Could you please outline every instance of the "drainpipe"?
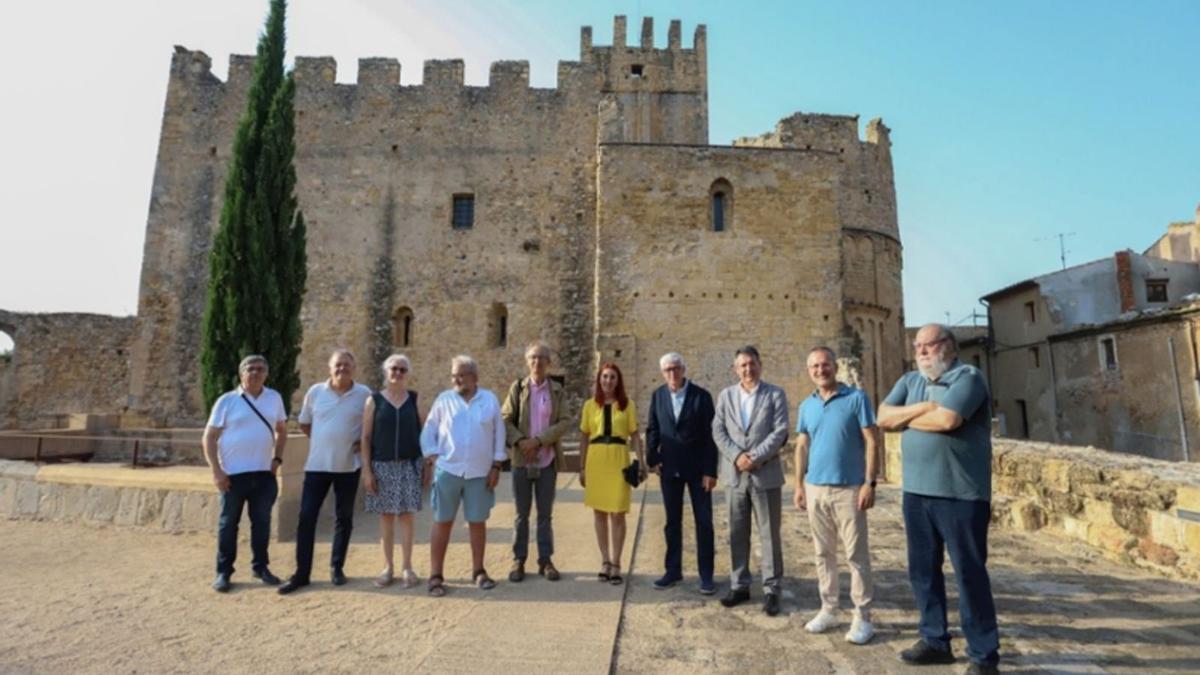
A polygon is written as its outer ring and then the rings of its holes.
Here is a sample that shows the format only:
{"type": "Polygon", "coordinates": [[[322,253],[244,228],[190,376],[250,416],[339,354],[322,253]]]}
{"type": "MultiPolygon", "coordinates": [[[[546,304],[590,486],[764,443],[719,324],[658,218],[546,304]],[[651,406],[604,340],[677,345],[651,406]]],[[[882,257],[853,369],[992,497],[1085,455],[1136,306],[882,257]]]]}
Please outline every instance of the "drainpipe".
{"type": "Polygon", "coordinates": [[[1053,344],[1047,336],[1045,343],[1047,347],[1047,364],[1049,368],[1052,400],[1052,429],[1054,442],[1061,443],[1059,427],[1057,390],[1055,366],[1053,348],[1053,344]]]}
{"type": "Polygon", "coordinates": [[[1183,462],[1190,462],[1189,440],[1184,415],[1183,405],[1178,368],[1176,361],[1176,355],[1173,336],[1167,336],[1167,343],[1175,385],[1175,390],[1177,401],[1178,419],[1182,446],[1183,462]]]}

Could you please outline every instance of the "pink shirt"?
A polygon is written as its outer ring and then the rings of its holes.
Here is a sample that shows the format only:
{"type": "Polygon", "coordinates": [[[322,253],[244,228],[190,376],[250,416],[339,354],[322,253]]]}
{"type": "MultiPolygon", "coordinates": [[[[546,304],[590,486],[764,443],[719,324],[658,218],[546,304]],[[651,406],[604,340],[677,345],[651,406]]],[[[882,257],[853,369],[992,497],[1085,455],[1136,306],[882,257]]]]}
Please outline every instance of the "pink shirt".
{"type": "MultiPolygon", "coordinates": [[[[530,421],[529,426],[529,436],[535,437],[550,426],[551,412],[551,390],[550,381],[547,377],[539,386],[530,379],[529,384],[530,421]]],[[[538,454],[539,458],[538,466],[542,468],[547,467],[554,461],[554,451],[552,447],[545,446],[540,448],[538,454]]]]}

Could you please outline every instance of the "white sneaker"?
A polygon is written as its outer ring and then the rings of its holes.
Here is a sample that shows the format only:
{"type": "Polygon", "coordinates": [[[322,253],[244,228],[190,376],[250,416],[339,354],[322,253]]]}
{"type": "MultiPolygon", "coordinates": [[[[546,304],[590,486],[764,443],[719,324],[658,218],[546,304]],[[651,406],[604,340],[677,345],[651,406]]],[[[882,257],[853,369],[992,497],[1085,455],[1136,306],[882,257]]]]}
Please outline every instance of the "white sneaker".
{"type": "Polygon", "coordinates": [[[864,645],[871,640],[874,634],[874,628],[870,621],[863,620],[856,616],[853,620],[850,629],[845,635],[845,641],[858,645],[864,645]]]}
{"type": "Polygon", "coordinates": [[[805,625],[805,630],[811,633],[817,634],[822,633],[837,625],[839,621],[835,613],[828,610],[822,609],[816,616],[805,625]]]}

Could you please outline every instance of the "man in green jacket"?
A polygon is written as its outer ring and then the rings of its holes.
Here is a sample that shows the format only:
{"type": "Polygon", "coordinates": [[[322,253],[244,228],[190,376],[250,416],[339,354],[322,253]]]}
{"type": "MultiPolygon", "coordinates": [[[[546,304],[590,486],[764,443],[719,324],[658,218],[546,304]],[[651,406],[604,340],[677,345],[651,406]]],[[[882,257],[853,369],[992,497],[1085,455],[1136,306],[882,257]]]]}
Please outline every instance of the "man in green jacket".
{"type": "Polygon", "coordinates": [[[547,376],[551,362],[551,349],[541,341],[529,345],[524,353],[530,376],[516,380],[510,387],[502,405],[502,415],[506,424],[516,512],[514,525],[513,562],[509,575],[509,581],[518,582],[524,580],[529,536],[529,519],[532,503],[536,501],[537,523],[538,573],[553,582],[561,578],[551,559],[553,552],[552,512],[556,489],[557,473],[563,462],[560,438],[574,427],[574,417],[567,413],[563,386],[547,376]]]}

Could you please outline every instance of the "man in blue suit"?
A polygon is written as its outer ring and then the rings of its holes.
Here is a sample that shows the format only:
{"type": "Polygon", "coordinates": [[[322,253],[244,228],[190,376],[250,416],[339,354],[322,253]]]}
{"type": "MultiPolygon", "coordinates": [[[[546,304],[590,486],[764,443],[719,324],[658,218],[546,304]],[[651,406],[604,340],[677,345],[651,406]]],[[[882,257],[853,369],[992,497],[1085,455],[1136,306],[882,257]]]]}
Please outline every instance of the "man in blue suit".
{"type": "Polygon", "coordinates": [[[711,490],[717,485],[718,453],[712,436],[713,400],[709,392],[685,378],[686,367],[680,354],[672,352],[660,357],[660,368],[666,384],[656,389],[651,398],[646,437],[648,464],[659,476],[666,513],[665,535],[666,539],[665,574],[652,583],[656,589],[667,589],[682,580],[682,526],[684,489],[688,490],[695,522],[701,595],[715,594],[714,573],[714,541],[711,490]]]}

